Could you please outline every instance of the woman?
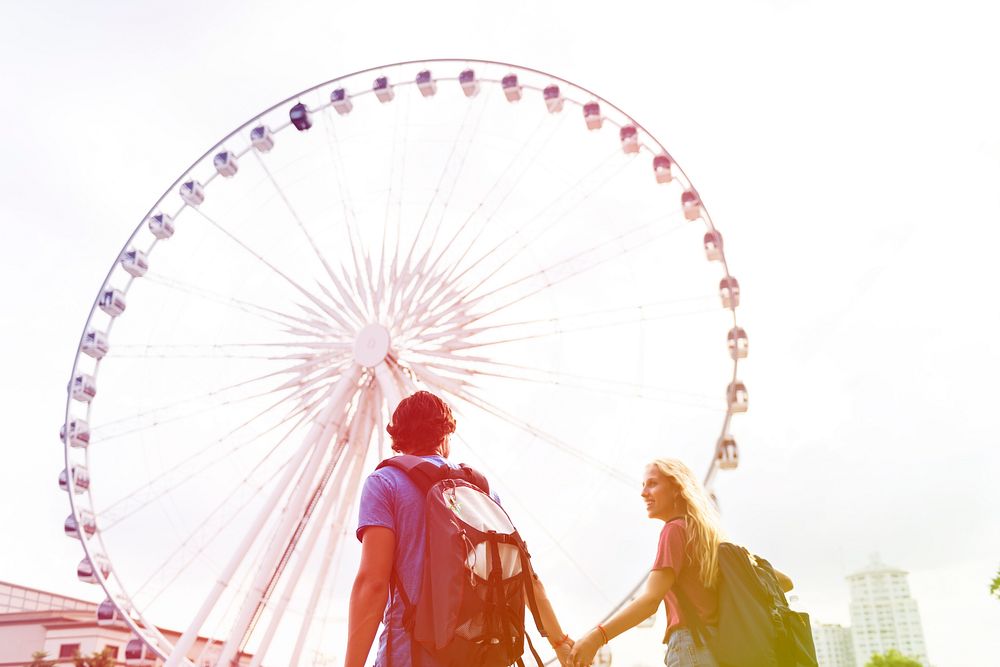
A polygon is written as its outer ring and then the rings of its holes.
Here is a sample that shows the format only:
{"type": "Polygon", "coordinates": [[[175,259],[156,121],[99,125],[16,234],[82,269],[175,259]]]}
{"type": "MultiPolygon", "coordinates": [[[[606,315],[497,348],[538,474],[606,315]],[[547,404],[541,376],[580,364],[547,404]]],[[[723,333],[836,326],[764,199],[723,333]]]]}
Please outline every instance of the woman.
{"type": "Polygon", "coordinates": [[[685,612],[695,613],[705,627],[710,629],[717,621],[718,546],[721,538],[718,516],[702,488],[686,465],[674,459],[658,459],[646,467],[641,494],[649,517],[664,521],[655,558],[643,589],[638,596],[603,624],[599,624],[576,642],[571,657],[574,667],[584,667],[591,664],[599,647],[657,612],[661,601],[666,603],[668,622],[665,640],[667,647],[665,663],[668,667],[718,667],[706,646],[696,644],[689,628],[690,621],[685,612]],[[686,602],[679,605],[676,593],[679,588],[686,602]]]}

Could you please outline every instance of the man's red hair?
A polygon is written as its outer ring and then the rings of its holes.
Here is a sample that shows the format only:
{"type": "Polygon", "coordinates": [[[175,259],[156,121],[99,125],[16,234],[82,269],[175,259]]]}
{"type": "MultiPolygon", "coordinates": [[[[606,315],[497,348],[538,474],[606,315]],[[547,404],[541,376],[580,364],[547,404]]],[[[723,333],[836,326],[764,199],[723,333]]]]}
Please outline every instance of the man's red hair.
{"type": "Polygon", "coordinates": [[[402,400],[396,408],[386,429],[392,440],[392,449],[398,453],[422,455],[432,454],[440,447],[448,436],[456,430],[456,421],[449,406],[437,396],[427,391],[419,391],[402,400]]]}

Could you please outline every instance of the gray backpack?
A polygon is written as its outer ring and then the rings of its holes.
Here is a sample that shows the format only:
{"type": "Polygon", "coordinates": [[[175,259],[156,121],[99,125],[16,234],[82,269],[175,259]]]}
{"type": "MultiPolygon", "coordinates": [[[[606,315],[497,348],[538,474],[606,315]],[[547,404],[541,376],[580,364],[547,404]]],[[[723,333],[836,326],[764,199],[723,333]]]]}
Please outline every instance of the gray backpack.
{"type": "Polygon", "coordinates": [[[426,545],[419,600],[409,600],[393,569],[392,590],[403,602],[403,626],[411,638],[412,667],[420,667],[420,646],[444,667],[523,667],[522,656],[526,642],[539,667],[543,664],[525,631],[525,599],[540,633],[545,636],[538,614],[531,581],[533,573],[527,548],[504,509],[491,497],[487,480],[477,471],[463,465],[459,469],[437,464],[416,456],[402,455],[382,461],[378,467],[392,467],[403,471],[425,495],[426,545]]]}

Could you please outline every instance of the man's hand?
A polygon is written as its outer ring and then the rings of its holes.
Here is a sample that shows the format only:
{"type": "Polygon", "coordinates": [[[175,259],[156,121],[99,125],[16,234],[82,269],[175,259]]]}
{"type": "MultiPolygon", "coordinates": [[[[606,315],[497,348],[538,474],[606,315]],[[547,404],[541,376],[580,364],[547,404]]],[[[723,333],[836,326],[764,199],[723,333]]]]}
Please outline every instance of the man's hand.
{"type": "Polygon", "coordinates": [[[572,667],[572,663],[571,652],[575,642],[570,638],[569,638],[554,649],[560,664],[563,667],[572,667]]]}
{"type": "Polygon", "coordinates": [[[593,662],[597,652],[603,642],[602,636],[595,630],[591,630],[576,642],[571,652],[571,665],[574,667],[589,667],[593,662]]]}

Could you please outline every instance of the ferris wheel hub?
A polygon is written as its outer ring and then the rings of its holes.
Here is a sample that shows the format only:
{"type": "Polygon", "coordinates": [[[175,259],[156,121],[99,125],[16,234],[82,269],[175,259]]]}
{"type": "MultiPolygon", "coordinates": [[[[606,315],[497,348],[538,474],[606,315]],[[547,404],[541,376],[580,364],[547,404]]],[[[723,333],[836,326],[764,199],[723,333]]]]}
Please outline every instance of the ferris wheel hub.
{"type": "Polygon", "coordinates": [[[390,336],[388,330],[380,324],[368,324],[359,331],[354,344],[354,357],[357,363],[365,367],[373,367],[385,359],[388,353],[390,345],[390,336]]]}

